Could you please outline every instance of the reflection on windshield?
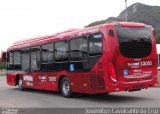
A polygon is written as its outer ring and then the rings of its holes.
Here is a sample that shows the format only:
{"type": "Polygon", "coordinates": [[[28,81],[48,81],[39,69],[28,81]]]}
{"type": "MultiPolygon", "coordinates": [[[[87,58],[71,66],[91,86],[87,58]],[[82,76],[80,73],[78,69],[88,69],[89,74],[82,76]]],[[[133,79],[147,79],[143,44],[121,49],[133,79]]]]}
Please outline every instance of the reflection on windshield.
{"type": "Polygon", "coordinates": [[[119,45],[120,50],[121,54],[125,57],[132,58],[140,58],[149,56],[151,52],[152,47],[151,38],[150,28],[151,27],[147,26],[143,28],[133,28],[123,27],[119,25],[118,26],[117,24],[116,29],[119,45]]]}
{"type": "Polygon", "coordinates": [[[149,28],[146,27],[142,28],[134,28],[122,27],[118,25],[116,28],[118,38],[119,42],[119,43],[128,42],[136,41],[139,42],[146,42],[150,41],[151,37],[151,36],[149,28]]]}

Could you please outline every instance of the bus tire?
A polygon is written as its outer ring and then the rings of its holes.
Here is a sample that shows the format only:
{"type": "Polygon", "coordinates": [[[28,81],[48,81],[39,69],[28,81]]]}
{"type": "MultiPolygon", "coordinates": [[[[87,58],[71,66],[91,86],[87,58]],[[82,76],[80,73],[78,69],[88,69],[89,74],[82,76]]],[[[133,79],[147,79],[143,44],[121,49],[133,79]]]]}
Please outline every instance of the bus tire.
{"type": "Polygon", "coordinates": [[[73,93],[72,95],[70,83],[67,77],[66,77],[62,78],[62,79],[60,83],[60,89],[61,93],[64,97],[68,98],[72,97],[73,93]]]}
{"type": "Polygon", "coordinates": [[[24,90],[23,85],[22,79],[19,78],[18,81],[18,88],[21,92],[22,91],[24,90]]]}

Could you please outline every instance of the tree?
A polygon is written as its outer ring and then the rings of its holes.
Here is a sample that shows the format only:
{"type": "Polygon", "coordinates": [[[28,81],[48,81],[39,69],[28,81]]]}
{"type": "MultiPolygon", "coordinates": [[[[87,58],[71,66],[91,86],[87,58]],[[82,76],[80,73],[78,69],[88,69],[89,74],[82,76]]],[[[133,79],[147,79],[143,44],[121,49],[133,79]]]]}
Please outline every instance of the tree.
{"type": "Polygon", "coordinates": [[[3,69],[3,64],[0,60],[0,69],[3,69]]]}
{"type": "Polygon", "coordinates": [[[0,70],[5,68],[5,62],[2,62],[2,59],[0,57],[0,70]]]}
{"type": "Polygon", "coordinates": [[[160,32],[157,32],[155,36],[156,38],[156,43],[159,44],[160,44],[160,32]]]}

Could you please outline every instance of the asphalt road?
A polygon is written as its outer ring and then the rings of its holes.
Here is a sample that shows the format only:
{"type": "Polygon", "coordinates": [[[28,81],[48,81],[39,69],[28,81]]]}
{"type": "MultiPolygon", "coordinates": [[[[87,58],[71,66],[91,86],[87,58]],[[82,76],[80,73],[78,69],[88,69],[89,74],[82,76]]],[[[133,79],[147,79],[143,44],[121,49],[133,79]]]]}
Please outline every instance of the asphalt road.
{"type": "Polygon", "coordinates": [[[160,88],[152,88],[134,92],[123,92],[111,93],[107,95],[78,95],[73,98],[65,98],[63,97],[57,92],[44,91],[27,89],[28,90],[23,91],[19,91],[17,87],[8,86],[6,83],[6,79],[4,76],[0,76],[0,107],[20,108],[98,108],[126,108],[160,108],[160,88]]]}

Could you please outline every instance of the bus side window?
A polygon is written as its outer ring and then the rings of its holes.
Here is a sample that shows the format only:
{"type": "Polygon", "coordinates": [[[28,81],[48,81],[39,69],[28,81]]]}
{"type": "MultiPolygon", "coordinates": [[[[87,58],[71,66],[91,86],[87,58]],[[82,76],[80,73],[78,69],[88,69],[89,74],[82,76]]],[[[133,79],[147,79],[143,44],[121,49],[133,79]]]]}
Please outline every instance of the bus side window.
{"type": "Polygon", "coordinates": [[[59,41],[55,43],[54,55],[55,57],[55,62],[64,62],[68,61],[68,57],[69,59],[68,54],[69,56],[68,51],[68,41],[66,40],[64,41],[59,41]]]}
{"type": "Polygon", "coordinates": [[[71,39],[70,44],[70,49],[71,61],[78,61],[87,60],[88,53],[87,38],[83,37],[81,37],[77,38],[71,39]]]}
{"type": "Polygon", "coordinates": [[[24,70],[29,71],[30,69],[30,49],[28,48],[23,49],[21,50],[22,58],[22,70],[24,70]]]}
{"type": "Polygon", "coordinates": [[[41,51],[42,53],[42,59],[41,70],[44,71],[52,71],[54,68],[53,61],[54,63],[54,54],[53,49],[54,51],[54,47],[53,43],[48,43],[50,44],[46,44],[42,45],[41,51]]]}
{"type": "Polygon", "coordinates": [[[34,46],[36,47],[32,47],[31,50],[31,70],[40,70],[41,60],[40,55],[41,57],[40,50],[40,46],[34,46]]]}
{"type": "Polygon", "coordinates": [[[14,58],[13,62],[14,60],[14,70],[20,70],[21,68],[21,54],[20,50],[17,50],[13,52],[14,56],[13,58],[14,58]]]}
{"type": "Polygon", "coordinates": [[[42,63],[53,62],[53,44],[44,44],[46,45],[42,45],[42,51],[41,49],[42,53],[42,63]]]}
{"type": "Polygon", "coordinates": [[[91,34],[89,37],[89,55],[92,56],[101,55],[102,53],[102,34],[100,33],[93,33],[95,34],[91,34]]]}
{"type": "Polygon", "coordinates": [[[10,57],[8,57],[9,59],[7,63],[7,70],[13,70],[13,52],[9,52],[8,56],[10,57]]]}

